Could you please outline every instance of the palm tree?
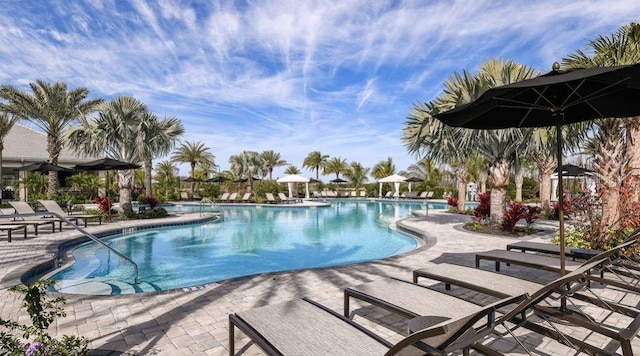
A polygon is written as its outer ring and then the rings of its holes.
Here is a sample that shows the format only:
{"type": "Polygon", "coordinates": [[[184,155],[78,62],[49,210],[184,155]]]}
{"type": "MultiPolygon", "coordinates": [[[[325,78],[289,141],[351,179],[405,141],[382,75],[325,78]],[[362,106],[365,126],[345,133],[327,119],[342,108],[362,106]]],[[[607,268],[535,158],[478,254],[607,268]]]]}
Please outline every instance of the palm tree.
{"type": "Polygon", "coordinates": [[[4,187],[2,180],[3,175],[2,174],[3,157],[2,155],[4,148],[4,140],[7,135],[16,122],[19,120],[19,117],[8,112],[0,110],[0,202],[2,199],[1,192],[1,188],[4,187]]]}
{"type": "Polygon", "coordinates": [[[294,165],[290,165],[285,169],[284,173],[287,174],[291,175],[294,174],[300,174],[301,172],[299,168],[298,170],[298,167],[294,165]]]}
{"type": "MultiPolygon", "coordinates": [[[[104,155],[119,160],[127,162],[138,162],[141,156],[139,150],[140,146],[137,142],[140,125],[147,110],[146,104],[132,97],[123,96],[114,98],[111,102],[104,102],[98,105],[98,117],[94,119],[80,118],[80,125],[70,128],[67,133],[66,138],[72,148],[87,155],[98,156],[104,155]]],[[[118,170],[119,199],[121,210],[126,213],[131,213],[132,190],[134,181],[134,170],[118,170]]]]}
{"type": "Polygon", "coordinates": [[[229,162],[231,165],[231,171],[233,171],[235,175],[247,178],[247,194],[252,191],[254,176],[262,173],[262,161],[259,153],[254,151],[244,151],[237,155],[233,155],[229,158],[229,162]]]}
{"type": "Polygon", "coordinates": [[[85,190],[89,192],[89,199],[92,200],[98,195],[98,189],[104,187],[103,183],[98,175],[87,172],[80,172],[71,176],[66,179],[66,183],[70,185],[74,185],[84,191],[85,190]]]}
{"type": "MultiPolygon", "coordinates": [[[[195,177],[195,170],[197,165],[202,165],[215,166],[215,156],[209,152],[209,148],[205,146],[203,142],[196,142],[184,141],[171,156],[171,162],[190,163],[191,172],[191,177],[195,177]]],[[[192,195],[194,191],[194,186],[192,183],[191,188],[192,195]]]]}
{"type": "Polygon", "coordinates": [[[260,156],[263,162],[264,166],[264,170],[268,172],[269,176],[269,180],[273,180],[272,175],[273,170],[275,167],[287,165],[286,160],[281,159],[280,153],[277,153],[272,150],[268,150],[261,153],[260,156]]]}
{"type": "Polygon", "coordinates": [[[346,162],[346,159],[339,157],[333,157],[328,160],[324,165],[323,170],[323,175],[326,175],[334,173],[336,174],[336,179],[339,179],[339,175],[348,171],[349,167],[346,162]]]}
{"type": "Polygon", "coordinates": [[[145,178],[144,183],[146,194],[153,196],[152,185],[152,159],[169,154],[174,147],[179,136],[183,135],[185,131],[181,121],[174,117],[166,117],[160,121],[157,116],[151,113],[145,113],[139,129],[138,142],[141,160],[144,161],[144,166],[145,178]]]}
{"type": "Polygon", "coordinates": [[[303,162],[302,167],[311,170],[316,170],[316,180],[319,180],[319,168],[323,168],[329,157],[328,155],[323,155],[318,151],[313,151],[307,155],[303,162]]]}
{"type": "MultiPolygon", "coordinates": [[[[68,90],[67,84],[59,82],[51,84],[38,79],[35,83],[30,83],[31,94],[9,85],[3,85],[0,89],[0,97],[6,100],[8,104],[0,104],[0,111],[10,112],[19,117],[31,121],[47,135],[47,151],[49,155],[48,161],[53,164],[57,164],[60,152],[64,144],[64,133],[68,127],[79,119],[95,111],[103,99],[87,99],[90,91],[86,88],[79,88],[68,90]]],[[[49,186],[48,191],[49,195],[55,195],[57,191],[57,172],[51,171],[49,175],[49,186]]]]}
{"type": "Polygon", "coordinates": [[[368,176],[370,172],[370,168],[366,168],[359,163],[354,161],[350,165],[350,169],[345,172],[344,171],[344,175],[349,178],[353,187],[357,189],[356,190],[362,186],[362,184],[368,181],[368,176]]]}
{"type": "Polygon", "coordinates": [[[370,174],[377,180],[392,175],[396,173],[396,167],[391,156],[386,159],[375,164],[370,174]]]}
{"type": "MultiPolygon", "coordinates": [[[[637,185],[640,178],[640,126],[640,117],[621,119],[599,120],[589,125],[583,125],[583,129],[595,131],[594,138],[598,139],[591,147],[594,151],[594,165],[596,176],[600,179],[599,191],[602,201],[602,231],[614,231],[625,226],[619,226],[620,210],[620,186],[631,183],[631,190],[637,193],[631,197],[634,202],[640,201],[639,187],[632,185],[637,185]]],[[[589,54],[579,51],[563,59],[563,65],[572,68],[586,68],[632,64],[640,62],[640,25],[636,23],[629,23],[608,36],[600,36],[588,43],[589,54]]]]}
{"type": "Polygon", "coordinates": [[[172,162],[168,161],[163,161],[158,163],[155,167],[156,174],[155,175],[155,179],[157,182],[158,187],[164,191],[164,195],[165,197],[169,196],[169,192],[174,190],[172,189],[179,184],[178,178],[176,174],[177,167],[172,162]]]}

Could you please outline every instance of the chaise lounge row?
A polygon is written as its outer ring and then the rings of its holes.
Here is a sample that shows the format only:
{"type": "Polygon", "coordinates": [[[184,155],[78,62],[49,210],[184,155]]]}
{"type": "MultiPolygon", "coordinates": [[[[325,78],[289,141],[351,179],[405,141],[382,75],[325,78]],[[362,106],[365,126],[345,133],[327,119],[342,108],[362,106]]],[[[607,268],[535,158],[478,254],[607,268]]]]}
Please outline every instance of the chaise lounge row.
{"type": "MultiPolygon", "coordinates": [[[[502,334],[502,329],[515,338],[513,330],[522,327],[551,338],[579,352],[597,355],[608,355],[620,352],[624,355],[633,355],[633,344],[640,328],[640,311],[637,306],[640,299],[640,290],[634,283],[640,283],[640,276],[627,269],[621,274],[621,266],[635,265],[624,254],[638,242],[638,232],[611,250],[600,253],[585,262],[573,267],[571,272],[544,285],[497,273],[474,268],[447,264],[433,265],[414,271],[412,282],[386,278],[344,289],[344,316],[312,301],[303,299],[247,310],[230,315],[230,354],[235,354],[235,327],[240,330],[269,355],[353,355],[398,354],[413,350],[425,354],[447,354],[461,349],[466,355],[471,348],[483,354],[499,355],[498,351],[490,349],[483,341],[491,335],[502,334]],[[350,302],[351,298],[369,303],[410,319],[407,326],[411,333],[396,344],[392,344],[351,319],[350,302]],[[498,298],[497,302],[481,306],[419,284],[420,277],[444,283],[448,290],[453,285],[498,298]],[[606,298],[611,294],[620,294],[637,302],[626,304],[606,298]],[[574,304],[578,308],[571,313],[565,303],[574,304]],[[582,330],[588,337],[584,339],[572,329],[582,330]],[[618,324],[609,325],[610,319],[618,324]]],[[[513,255],[513,264],[521,260],[513,255]]],[[[537,268],[530,260],[527,266],[537,268]]],[[[516,342],[524,348],[524,344],[516,338],[516,342]]]]}

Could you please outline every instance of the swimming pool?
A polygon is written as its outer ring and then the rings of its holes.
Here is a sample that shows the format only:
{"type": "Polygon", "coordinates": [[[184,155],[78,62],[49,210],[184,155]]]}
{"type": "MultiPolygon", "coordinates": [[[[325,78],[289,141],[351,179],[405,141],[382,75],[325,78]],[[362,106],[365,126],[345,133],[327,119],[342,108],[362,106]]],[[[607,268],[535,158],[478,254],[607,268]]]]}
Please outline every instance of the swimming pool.
{"type": "Polygon", "coordinates": [[[115,235],[102,239],[113,247],[133,259],[139,266],[139,285],[133,285],[133,266],[95,242],[84,243],[71,251],[76,262],[52,275],[57,290],[66,293],[93,294],[119,294],[166,290],[202,285],[231,278],[263,273],[332,266],[375,260],[411,251],[417,247],[416,241],[389,228],[389,224],[395,220],[409,215],[412,210],[425,209],[421,203],[407,202],[335,201],[330,207],[308,208],[234,207],[223,208],[225,219],[221,222],[149,229],[133,233],[115,235]]]}

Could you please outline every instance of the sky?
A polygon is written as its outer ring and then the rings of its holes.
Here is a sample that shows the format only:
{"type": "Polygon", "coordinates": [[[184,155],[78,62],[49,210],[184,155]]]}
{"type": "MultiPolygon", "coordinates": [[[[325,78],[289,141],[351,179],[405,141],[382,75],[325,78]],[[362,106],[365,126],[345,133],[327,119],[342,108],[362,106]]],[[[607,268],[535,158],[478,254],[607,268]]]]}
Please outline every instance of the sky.
{"type": "MultiPolygon", "coordinates": [[[[246,150],[259,151],[274,150],[309,177],[316,174],[302,168],[302,161],[312,151],[361,163],[368,168],[391,156],[399,172],[421,159],[408,154],[401,139],[404,125],[414,103],[431,101],[442,91],[444,81],[455,72],[474,71],[489,58],[511,59],[544,72],[551,70],[552,63],[579,50],[588,50],[588,41],[611,33],[628,22],[640,21],[640,3],[636,0],[599,1],[459,0],[402,1],[358,0],[311,1],[301,0],[228,1],[124,0],[40,0],[36,1],[0,0],[0,83],[25,89],[37,79],[66,82],[70,88],[87,87],[93,96],[108,100],[124,95],[142,100],[157,117],[174,116],[182,121],[186,131],[181,141],[204,142],[222,170],[229,169],[228,157],[246,150]]],[[[283,176],[284,167],[274,170],[274,177],[283,176]]],[[[188,165],[181,164],[181,175],[188,175],[188,165]]]]}

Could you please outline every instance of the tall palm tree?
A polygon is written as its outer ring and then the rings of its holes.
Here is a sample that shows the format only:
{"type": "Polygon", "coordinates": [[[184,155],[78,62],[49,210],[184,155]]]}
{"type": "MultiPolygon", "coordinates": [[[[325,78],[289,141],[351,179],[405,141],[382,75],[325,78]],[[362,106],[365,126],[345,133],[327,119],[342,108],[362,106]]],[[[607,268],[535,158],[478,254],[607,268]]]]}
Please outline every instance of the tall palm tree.
{"type": "Polygon", "coordinates": [[[316,179],[319,180],[319,171],[321,167],[322,169],[329,158],[329,155],[323,155],[318,151],[313,151],[307,155],[303,162],[302,167],[311,170],[316,170],[316,179]]]}
{"type": "Polygon", "coordinates": [[[153,196],[152,185],[152,159],[169,154],[175,146],[179,136],[183,135],[185,131],[181,121],[174,117],[166,117],[160,121],[155,114],[146,112],[140,124],[139,133],[137,137],[141,159],[144,163],[145,178],[144,183],[146,194],[153,196]]]}
{"type": "MultiPolygon", "coordinates": [[[[619,188],[623,184],[637,185],[631,189],[637,193],[631,198],[636,202],[640,201],[639,185],[640,175],[640,117],[633,118],[602,120],[595,121],[589,125],[583,125],[584,130],[596,131],[594,137],[601,141],[591,146],[595,151],[594,163],[595,173],[600,180],[599,191],[602,201],[602,221],[603,231],[614,231],[625,226],[619,226],[620,208],[619,188]],[[620,153],[613,157],[612,152],[620,153]],[[621,151],[617,147],[622,147],[621,151]]],[[[640,25],[636,23],[629,23],[616,31],[606,36],[600,36],[588,43],[589,53],[577,51],[563,59],[563,65],[572,68],[586,68],[632,64],[640,62],[640,25]]]]}
{"type": "Polygon", "coordinates": [[[349,169],[343,174],[351,181],[351,184],[356,190],[361,187],[364,183],[368,181],[368,177],[371,169],[363,166],[358,162],[351,162],[349,169]]]}
{"type": "MultiPolygon", "coordinates": [[[[0,89],[0,97],[6,100],[8,104],[0,104],[0,110],[12,113],[19,117],[31,121],[47,135],[47,151],[49,155],[48,161],[53,164],[57,164],[60,153],[64,143],[64,133],[68,127],[79,119],[95,111],[103,99],[87,99],[90,91],[86,88],[68,89],[67,84],[59,82],[51,84],[41,80],[29,84],[32,94],[9,85],[3,85],[0,89]]],[[[48,176],[49,182],[48,194],[54,196],[57,192],[57,172],[51,171],[48,176]]]]}
{"type": "Polygon", "coordinates": [[[3,156],[2,156],[4,148],[4,140],[7,135],[16,122],[19,120],[19,117],[6,111],[2,111],[0,107],[0,201],[2,200],[1,191],[4,186],[2,179],[3,175],[2,174],[3,156]]]}
{"type": "Polygon", "coordinates": [[[346,159],[339,157],[333,157],[327,160],[328,161],[324,164],[323,171],[323,175],[326,175],[334,173],[336,174],[336,179],[339,179],[339,175],[346,172],[349,168],[346,162],[346,159]]]}
{"type": "MultiPolygon", "coordinates": [[[[98,105],[98,117],[94,119],[89,119],[85,117],[80,118],[80,125],[71,127],[67,133],[66,138],[72,148],[87,155],[100,156],[104,155],[119,160],[127,162],[138,162],[141,157],[137,140],[140,124],[147,110],[146,104],[132,97],[123,96],[114,98],[111,102],[104,102],[98,105]]],[[[128,213],[132,211],[131,204],[132,199],[131,195],[134,181],[134,170],[119,170],[117,173],[118,177],[119,197],[120,207],[123,212],[128,213]]]]}
{"type": "MultiPolygon", "coordinates": [[[[195,177],[195,170],[197,165],[204,165],[215,166],[215,157],[203,143],[198,141],[191,142],[189,141],[185,141],[174,151],[171,157],[171,162],[190,163],[191,177],[195,177]]],[[[195,192],[193,183],[191,186],[191,193],[195,192]]]]}
{"type": "Polygon", "coordinates": [[[261,153],[260,156],[263,162],[264,167],[266,172],[268,172],[269,176],[269,180],[273,180],[272,175],[273,170],[275,167],[287,165],[286,160],[281,159],[280,153],[275,152],[272,150],[268,150],[261,153]]]}
{"type": "Polygon", "coordinates": [[[263,167],[261,158],[259,153],[254,151],[244,151],[237,155],[230,156],[229,161],[231,165],[231,169],[238,177],[247,177],[247,192],[249,193],[252,191],[254,175],[260,175],[263,171],[263,167]]]}
{"type": "Polygon", "coordinates": [[[301,173],[300,169],[296,166],[294,165],[290,165],[285,169],[284,173],[289,175],[296,174],[296,175],[301,173]]]}

